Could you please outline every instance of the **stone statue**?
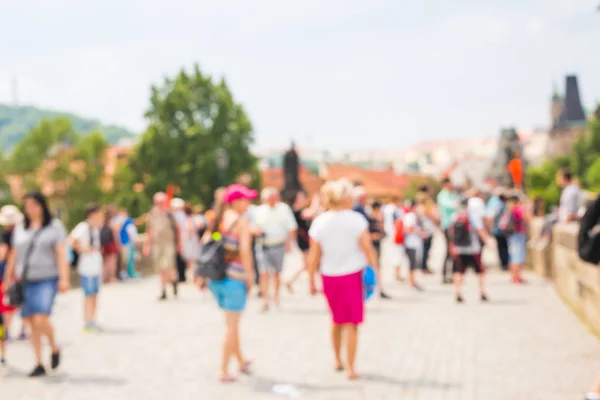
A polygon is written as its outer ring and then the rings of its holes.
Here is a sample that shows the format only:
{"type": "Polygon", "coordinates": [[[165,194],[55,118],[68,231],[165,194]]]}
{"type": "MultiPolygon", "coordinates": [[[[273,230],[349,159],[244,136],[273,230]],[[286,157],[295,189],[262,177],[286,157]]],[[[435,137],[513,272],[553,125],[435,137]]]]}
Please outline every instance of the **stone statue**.
{"type": "Polygon", "coordinates": [[[520,158],[525,167],[525,160],[522,159],[522,145],[517,132],[514,128],[508,128],[501,131],[498,149],[490,170],[488,174],[488,178],[497,180],[500,185],[506,187],[513,187],[512,177],[507,169],[509,161],[515,158],[520,158]]]}
{"type": "Polygon", "coordinates": [[[295,149],[295,145],[293,141],[289,150],[285,154],[283,160],[284,187],[282,193],[283,200],[289,203],[293,202],[296,196],[297,192],[304,190],[300,182],[299,175],[300,161],[295,149]]]}

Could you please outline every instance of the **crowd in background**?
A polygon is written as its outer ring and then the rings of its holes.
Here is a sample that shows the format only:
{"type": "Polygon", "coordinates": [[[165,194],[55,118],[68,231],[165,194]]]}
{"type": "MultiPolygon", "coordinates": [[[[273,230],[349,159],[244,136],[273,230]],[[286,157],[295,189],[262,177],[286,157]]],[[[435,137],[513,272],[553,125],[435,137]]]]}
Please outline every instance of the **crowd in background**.
{"type": "MultiPolygon", "coordinates": [[[[51,345],[50,367],[55,370],[60,363],[60,349],[56,344],[54,328],[49,318],[56,293],[70,288],[71,268],[76,270],[84,296],[83,309],[84,333],[101,332],[96,316],[101,285],[136,277],[136,245],[140,240],[137,227],[145,222],[145,236],[141,253],[148,258],[161,283],[159,300],[167,300],[169,287],[177,297],[179,284],[193,280],[200,289],[208,288],[225,314],[226,325],[220,374],[221,382],[232,382],[236,377],[229,372],[230,359],[235,358],[240,373],[249,374],[251,365],[240,347],[240,319],[250,293],[255,290],[262,304],[262,314],[279,305],[282,286],[294,294],[297,278],[307,273],[310,294],[323,293],[330,311],[332,343],[336,370],[346,371],[349,379],[359,378],[355,366],[358,327],[363,322],[365,295],[364,271],[369,265],[376,273],[378,294],[382,300],[390,299],[381,272],[381,260],[384,255],[392,261],[396,280],[421,293],[428,289],[421,283],[419,274],[430,275],[439,270],[442,284],[453,284],[456,303],[463,303],[462,285],[465,272],[471,267],[479,277],[480,301],[489,302],[485,284],[486,265],[482,261],[483,248],[496,247],[501,270],[508,271],[511,282],[518,285],[526,283],[521,274],[527,252],[527,225],[534,213],[535,202],[530,201],[518,190],[499,187],[461,188],[444,178],[440,192],[435,194],[428,185],[420,187],[414,199],[404,199],[400,196],[378,199],[370,198],[362,183],[345,180],[327,182],[312,199],[300,191],[287,204],[276,188],[265,187],[260,194],[248,188],[251,182],[242,177],[239,182],[215,191],[214,206],[204,213],[184,201],[161,192],[154,195],[152,207],[142,221],[131,218],[125,210],[91,204],[86,209],[85,218],[68,234],[60,221],[52,217],[45,198],[39,192],[25,196],[23,212],[13,205],[0,209],[0,223],[4,228],[0,257],[4,292],[20,279],[26,294],[22,303],[11,306],[0,302],[1,327],[0,336],[2,362],[13,314],[20,308],[24,327],[31,338],[36,364],[30,376],[46,375],[41,352],[41,338],[45,336],[51,345]],[[197,269],[210,241],[221,243],[226,270],[224,277],[208,279],[197,269]],[[281,279],[285,256],[294,249],[302,251],[302,266],[283,283],[281,279]],[[446,253],[442,265],[431,265],[430,251],[435,238],[444,238],[446,253]]],[[[550,215],[540,237],[531,238],[530,246],[544,245],[553,223],[573,221],[578,218],[580,190],[566,169],[556,177],[564,191],[555,217],[550,215]]]]}

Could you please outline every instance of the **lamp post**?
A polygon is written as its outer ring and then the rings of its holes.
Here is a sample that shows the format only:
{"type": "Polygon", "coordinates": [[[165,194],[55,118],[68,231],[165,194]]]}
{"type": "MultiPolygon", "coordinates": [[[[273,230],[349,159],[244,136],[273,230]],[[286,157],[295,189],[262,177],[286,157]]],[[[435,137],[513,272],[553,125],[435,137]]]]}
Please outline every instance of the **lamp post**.
{"type": "Polygon", "coordinates": [[[216,155],[216,159],[218,174],[218,186],[223,186],[225,183],[225,178],[227,169],[229,165],[229,156],[227,152],[223,147],[218,147],[216,155]]]}

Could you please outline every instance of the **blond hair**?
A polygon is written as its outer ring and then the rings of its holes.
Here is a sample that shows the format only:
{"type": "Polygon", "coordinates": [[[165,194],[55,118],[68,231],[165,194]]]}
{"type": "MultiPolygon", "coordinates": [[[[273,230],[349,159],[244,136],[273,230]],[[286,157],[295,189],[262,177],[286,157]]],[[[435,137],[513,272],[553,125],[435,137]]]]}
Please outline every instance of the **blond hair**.
{"type": "Polygon", "coordinates": [[[337,207],[341,205],[346,201],[352,199],[354,187],[351,181],[344,179],[334,181],[329,181],[324,184],[321,189],[321,196],[323,205],[328,208],[333,207],[337,207]]]}

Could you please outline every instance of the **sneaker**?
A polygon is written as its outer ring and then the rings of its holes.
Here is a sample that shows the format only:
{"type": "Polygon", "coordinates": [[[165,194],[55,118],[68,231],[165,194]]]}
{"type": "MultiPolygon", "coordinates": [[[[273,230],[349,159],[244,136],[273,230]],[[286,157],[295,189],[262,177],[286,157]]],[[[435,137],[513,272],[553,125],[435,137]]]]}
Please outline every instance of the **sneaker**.
{"type": "Polygon", "coordinates": [[[457,295],[456,298],[456,302],[459,303],[463,303],[464,301],[462,296],[461,295],[457,295]]]}
{"type": "Polygon", "coordinates": [[[161,295],[158,299],[160,301],[168,300],[167,299],[166,291],[163,291],[161,295]]]}
{"type": "Polygon", "coordinates": [[[1,359],[0,357],[0,365],[5,366],[6,364],[6,360],[3,356],[1,359]]]}
{"type": "Polygon", "coordinates": [[[485,296],[487,295],[482,293],[480,296],[481,301],[484,302],[488,302],[489,300],[487,296],[485,296]]]}
{"type": "Polygon", "coordinates": [[[51,356],[51,368],[54,370],[58,368],[60,364],[60,351],[55,351],[57,352],[53,352],[51,356]]]}
{"type": "Polygon", "coordinates": [[[45,376],[47,375],[46,371],[42,365],[39,365],[34,368],[34,370],[27,376],[32,377],[40,377],[45,376]]]}
{"type": "Polygon", "coordinates": [[[390,298],[392,297],[387,294],[383,292],[380,293],[380,298],[383,299],[392,299],[390,298]]]}

